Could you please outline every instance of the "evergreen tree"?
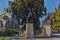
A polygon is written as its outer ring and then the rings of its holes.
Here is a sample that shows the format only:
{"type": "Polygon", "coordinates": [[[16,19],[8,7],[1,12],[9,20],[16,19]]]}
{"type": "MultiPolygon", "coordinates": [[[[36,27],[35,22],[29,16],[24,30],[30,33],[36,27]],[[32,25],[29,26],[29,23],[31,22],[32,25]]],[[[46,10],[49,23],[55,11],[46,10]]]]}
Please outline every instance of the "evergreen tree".
{"type": "Polygon", "coordinates": [[[44,15],[46,15],[46,7],[44,7],[44,0],[14,0],[14,2],[9,1],[9,5],[10,5],[13,11],[13,16],[16,15],[17,17],[16,18],[18,21],[18,23],[21,17],[22,19],[22,25],[24,25],[25,27],[27,20],[28,15],[29,17],[29,12],[31,12],[31,14],[29,18],[29,22],[33,21],[32,22],[34,23],[34,29],[41,27],[40,26],[40,22],[39,18],[43,16],[44,15]],[[32,19],[33,20],[31,20],[31,19],[32,19]]]}
{"type": "Polygon", "coordinates": [[[60,5],[59,3],[58,8],[57,7],[53,13],[53,14],[52,24],[53,22],[52,27],[54,30],[60,30],[60,5]]]}

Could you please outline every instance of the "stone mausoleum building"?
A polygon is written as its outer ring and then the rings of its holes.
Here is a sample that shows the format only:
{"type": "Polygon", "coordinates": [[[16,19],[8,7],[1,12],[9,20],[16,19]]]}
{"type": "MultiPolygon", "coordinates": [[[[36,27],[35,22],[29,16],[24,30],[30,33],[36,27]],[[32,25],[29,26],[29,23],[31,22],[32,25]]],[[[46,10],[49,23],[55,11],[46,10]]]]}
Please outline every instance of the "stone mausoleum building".
{"type": "Polygon", "coordinates": [[[16,19],[16,17],[15,15],[13,19],[12,14],[12,10],[9,6],[8,8],[4,8],[3,11],[3,12],[0,16],[0,30],[10,27],[11,28],[17,28],[19,24],[18,23],[16,19]]]}

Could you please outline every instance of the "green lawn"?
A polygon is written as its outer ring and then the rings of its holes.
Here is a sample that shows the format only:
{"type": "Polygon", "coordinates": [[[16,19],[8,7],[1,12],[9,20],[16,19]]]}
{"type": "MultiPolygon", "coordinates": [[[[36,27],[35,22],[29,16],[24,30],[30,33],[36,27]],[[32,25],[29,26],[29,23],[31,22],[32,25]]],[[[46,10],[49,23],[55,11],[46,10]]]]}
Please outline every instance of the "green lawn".
{"type": "Polygon", "coordinates": [[[0,40],[7,40],[13,37],[14,36],[0,36],[0,40]]]}

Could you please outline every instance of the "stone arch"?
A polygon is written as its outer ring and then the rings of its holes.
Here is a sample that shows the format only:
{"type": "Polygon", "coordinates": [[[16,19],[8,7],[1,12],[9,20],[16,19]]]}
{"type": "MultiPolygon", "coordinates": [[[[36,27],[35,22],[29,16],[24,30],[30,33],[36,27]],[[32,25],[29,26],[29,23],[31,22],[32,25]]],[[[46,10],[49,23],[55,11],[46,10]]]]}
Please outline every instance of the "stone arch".
{"type": "Polygon", "coordinates": [[[3,13],[1,17],[4,18],[2,17],[6,16],[10,18],[12,18],[12,15],[7,13],[4,14],[3,13]]]}
{"type": "Polygon", "coordinates": [[[3,18],[3,20],[8,20],[10,18],[6,15],[4,15],[3,18]]]}
{"type": "Polygon", "coordinates": [[[8,28],[18,28],[18,24],[15,20],[9,19],[6,23],[5,27],[8,28]]]}

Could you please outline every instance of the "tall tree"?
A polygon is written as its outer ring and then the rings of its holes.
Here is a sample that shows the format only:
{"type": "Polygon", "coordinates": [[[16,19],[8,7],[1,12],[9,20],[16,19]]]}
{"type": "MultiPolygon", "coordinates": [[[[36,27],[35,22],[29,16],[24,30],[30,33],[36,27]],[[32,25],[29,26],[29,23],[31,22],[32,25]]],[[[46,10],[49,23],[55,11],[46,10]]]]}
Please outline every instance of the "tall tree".
{"type": "Polygon", "coordinates": [[[20,18],[22,18],[22,25],[25,25],[27,21],[27,17],[29,16],[29,22],[33,22],[34,26],[34,29],[38,28],[40,26],[40,22],[39,18],[43,16],[44,15],[46,15],[46,7],[44,5],[44,0],[14,0],[14,2],[9,1],[9,5],[10,5],[13,11],[13,15],[14,15],[18,16],[16,17],[19,23],[20,18]],[[30,13],[30,17],[29,15],[30,13]]]}
{"type": "Polygon", "coordinates": [[[52,24],[53,22],[52,27],[52,28],[56,30],[60,30],[60,5],[59,3],[58,8],[55,8],[55,12],[54,10],[53,14],[52,24]]]}

